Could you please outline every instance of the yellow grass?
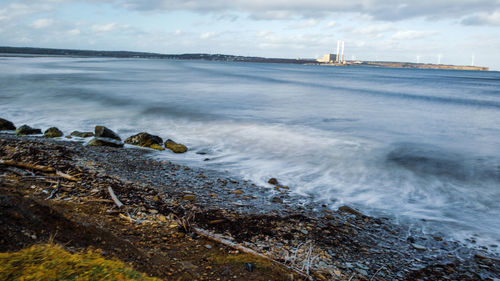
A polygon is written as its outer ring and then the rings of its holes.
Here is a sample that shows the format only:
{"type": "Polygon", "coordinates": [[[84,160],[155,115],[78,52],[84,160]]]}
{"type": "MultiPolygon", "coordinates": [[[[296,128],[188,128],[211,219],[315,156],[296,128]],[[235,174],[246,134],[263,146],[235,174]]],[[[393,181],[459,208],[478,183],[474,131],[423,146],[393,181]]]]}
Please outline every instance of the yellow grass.
{"type": "Polygon", "coordinates": [[[120,261],[105,259],[97,252],[89,251],[85,253],[81,253],[71,254],[62,247],[55,244],[43,244],[30,247],[14,253],[0,253],[0,280],[17,280],[21,281],[36,280],[76,280],[80,281],[93,280],[124,280],[122,281],[134,280],[155,281],[160,279],[147,277],[146,275],[135,271],[129,266],[120,261]]]}

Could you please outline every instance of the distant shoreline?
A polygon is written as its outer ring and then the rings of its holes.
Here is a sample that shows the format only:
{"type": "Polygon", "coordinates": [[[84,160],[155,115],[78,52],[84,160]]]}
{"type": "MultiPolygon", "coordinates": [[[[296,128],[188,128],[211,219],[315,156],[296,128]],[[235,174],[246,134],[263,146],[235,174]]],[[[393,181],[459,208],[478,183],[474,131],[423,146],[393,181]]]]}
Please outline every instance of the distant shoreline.
{"type": "Polygon", "coordinates": [[[329,63],[321,63],[314,59],[306,59],[270,58],[247,56],[240,56],[220,54],[205,54],[201,53],[185,54],[166,54],[142,52],[120,51],[79,50],[69,49],[38,48],[32,47],[12,47],[0,46],[0,57],[4,54],[21,55],[67,56],[90,57],[127,58],[162,59],[215,61],[238,62],[271,63],[293,64],[312,65],[341,66],[381,67],[398,68],[433,69],[463,70],[474,71],[489,71],[489,67],[473,66],[466,66],[418,63],[402,62],[360,61],[347,61],[343,64],[329,63]]]}

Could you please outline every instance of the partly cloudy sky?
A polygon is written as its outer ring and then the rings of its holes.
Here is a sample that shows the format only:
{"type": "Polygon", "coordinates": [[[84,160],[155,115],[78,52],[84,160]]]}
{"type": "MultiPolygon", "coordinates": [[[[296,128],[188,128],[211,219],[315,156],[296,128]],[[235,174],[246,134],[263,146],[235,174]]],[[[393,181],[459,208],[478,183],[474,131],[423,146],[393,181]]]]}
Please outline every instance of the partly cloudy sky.
{"type": "Polygon", "coordinates": [[[215,53],[256,56],[295,58],[316,58],[336,51],[337,40],[345,40],[346,59],[398,61],[423,62],[466,65],[475,64],[500,70],[500,0],[342,0],[136,0],[1,0],[0,5],[0,45],[105,50],[122,50],[167,53],[215,53]]]}

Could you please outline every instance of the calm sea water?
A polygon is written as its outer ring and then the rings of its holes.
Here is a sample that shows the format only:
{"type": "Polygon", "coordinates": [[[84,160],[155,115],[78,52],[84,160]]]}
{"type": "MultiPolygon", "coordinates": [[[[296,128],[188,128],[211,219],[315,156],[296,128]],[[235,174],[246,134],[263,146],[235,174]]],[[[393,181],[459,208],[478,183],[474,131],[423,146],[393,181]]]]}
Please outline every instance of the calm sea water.
{"type": "Polygon", "coordinates": [[[500,73],[439,70],[417,70],[378,68],[304,66],[293,65],[128,59],[33,58],[0,57],[0,116],[12,120],[18,125],[25,123],[45,129],[54,124],[67,133],[73,130],[92,130],[96,124],[103,124],[118,132],[123,137],[145,131],[184,143],[191,149],[187,154],[177,155],[167,152],[158,153],[156,157],[176,160],[190,165],[225,171],[262,185],[272,176],[295,191],[334,208],[344,204],[352,205],[369,214],[385,215],[421,226],[425,231],[441,231],[454,238],[462,239],[471,238],[488,245],[500,243],[500,73]]]}

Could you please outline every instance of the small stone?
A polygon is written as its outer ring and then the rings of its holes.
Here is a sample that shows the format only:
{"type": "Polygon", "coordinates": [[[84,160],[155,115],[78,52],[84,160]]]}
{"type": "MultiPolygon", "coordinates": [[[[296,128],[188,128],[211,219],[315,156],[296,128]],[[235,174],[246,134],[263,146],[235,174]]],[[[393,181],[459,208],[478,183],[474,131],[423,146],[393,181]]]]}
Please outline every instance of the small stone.
{"type": "Polygon", "coordinates": [[[2,118],[0,118],[0,130],[16,130],[16,128],[12,122],[2,118]]]}
{"type": "Polygon", "coordinates": [[[309,233],[306,229],[300,229],[300,233],[301,232],[306,235],[309,233]]]}
{"type": "Polygon", "coordinates": [[[272,185],[277,185],[278,184],[278,180],[276,178],[272,178],[268,180],[268,183],[272,185]]]}
{"type": "Polygon", "coordinates": [[[188,201],[194,201],[196,200],[196,196],[191,194],[186,194],[185,196],[184,194],[183,200],[188,201]]]}
{"type": "Polygon", "coordinates": [[[338,210],[340,212],[347,213],[357,216],[363,216],[360,212],[348,206],[344,206],[346,205],[339,207],[338,210]]]}
{"type": "Polygon", "coordinates": [[[206,243],[205,248],[210,249],[212,248],[212,246],[208,244],[207,245],[206,243]]]}
{"type": "Polygon", "coordinates": [[[121,139],[116,133],[104,126],[96,126],[95,129],[95,135],[96,137],[109,138],[119,141],[121,141],[121,139]]]}
{"type": "Polygon", "coordinates": [[[120,148],[124,146],[122,142],[113,139],[107,138],[95,137],[86,145],[91,146],[106,146],[111,147],[120,148]]]}
{"type": "Polygon", "coordinates": [[[22,125],[22,126],[18,128],[15,132],[16,135],[27,135],[38,134],[42,134],[42,133],[41,129],[31,128],[30,126],[26,125],[22,125]]]}
{"type": "Polygon", "coordinates": [[[241,194],[244,192],[241,190],[235,190],[231,192],[234,194],[241,194]]]}
{"type": "Polygon", "coordinates": [[[153,202],[159,202],[160,200],[161,199],[157,196],[154,196],[152,199],[153,202]]]}
{"type": "Polygon", "coordinates": [[[426,247],[415,243],[411,244],[411,246],[415,249],[419,250],[420,251],[425,251],[426,249],[426,247]]]}
{"type": "Polygon", "coordinates": [[[94,135],[94,133],[92,132],[86,132],[74,131],[69,135],[71,136],[83,138],[93,137],[94,135]]]}
{"type": "Polygon", "coordinates": [[[172,152],[177,153],[184,153],[188,150],[186,146],[182,144],[177,143],[174,141],[170,139],[168,139],[165,143],[165,147],[171,150],[172,152]]]}
{"type": "Polygon", "coordinates": [[[246,263],[245,265],[246,269],[250,272],[253,272],[255,268],[255,264],[253,263],[246,263]]]}
{"type": "Polygon", "coordinates": [[[59,130],[59,129],[55,127],[52,127],[48,129],[44,132],[44,137],[48,138],[52,138],[61,137],[63,136],[63,132],[59,130]]]}

